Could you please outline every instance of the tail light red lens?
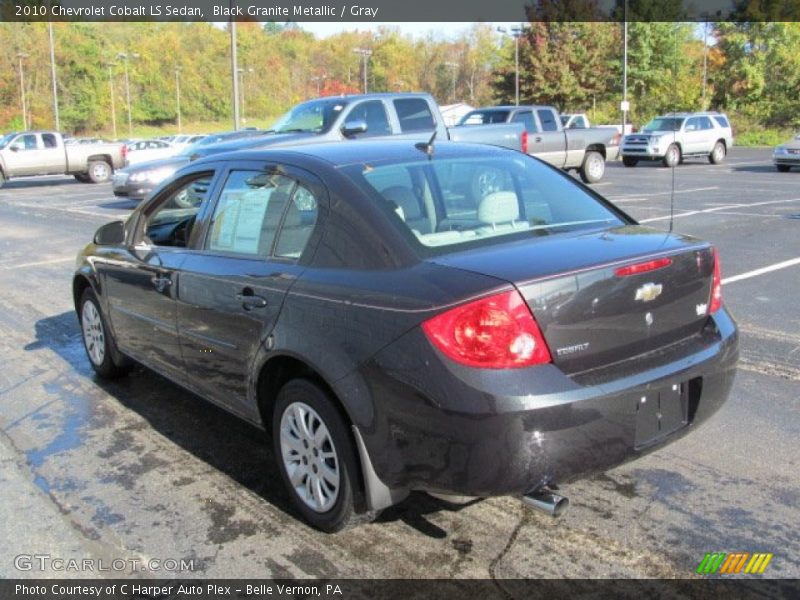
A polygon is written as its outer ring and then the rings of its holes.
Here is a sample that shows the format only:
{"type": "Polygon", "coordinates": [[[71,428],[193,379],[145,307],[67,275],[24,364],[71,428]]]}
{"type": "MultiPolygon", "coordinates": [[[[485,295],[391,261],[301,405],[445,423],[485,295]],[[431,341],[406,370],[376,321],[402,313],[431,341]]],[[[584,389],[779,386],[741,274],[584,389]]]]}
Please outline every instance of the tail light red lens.
{"type": "Polygon", "coordinates": [[[514,290],[478,300],[456,307],[434,317],[423,323],[422,327],[430,341],[447,356],[458,363],[473,367],[494,369],[518,368],[551,362],[551,355],[538,325],[521,295],[514,290]]]}
{"type": "Polygon", "coordinates": [[[634,264],[618,268],[614,271],[616,276],[628,276],[657,270],[668,266],[672,264],[672,259],[667,257],[634,264]]]}
{"type": "Polygon", "coordinates": [[[521,137],[521,151],[524,153],[528,153],[528,134],[527,130],[526,130],[522,132],[521,137]]]}
{"type": "Polygon", "coordinates": [[[712,284],[708,312],[712,314],[719,310],[722,305],[722,294],[721,267],[719,255],[717,248],[713,248],[713,262],[714,260],[713,271],[712,284]]]}

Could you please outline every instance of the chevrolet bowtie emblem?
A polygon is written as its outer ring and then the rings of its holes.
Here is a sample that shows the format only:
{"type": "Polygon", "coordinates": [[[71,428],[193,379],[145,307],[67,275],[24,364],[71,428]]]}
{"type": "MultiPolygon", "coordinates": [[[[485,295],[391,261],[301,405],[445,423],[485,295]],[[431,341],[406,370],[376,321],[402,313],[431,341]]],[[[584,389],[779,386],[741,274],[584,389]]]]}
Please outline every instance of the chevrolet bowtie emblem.
{"type": "Polygon", "coordinates": [[[636,289],[635,301],[649,302],[657,298],[662,293],[663,285],[661,284],[647,283],[636,289]]]}

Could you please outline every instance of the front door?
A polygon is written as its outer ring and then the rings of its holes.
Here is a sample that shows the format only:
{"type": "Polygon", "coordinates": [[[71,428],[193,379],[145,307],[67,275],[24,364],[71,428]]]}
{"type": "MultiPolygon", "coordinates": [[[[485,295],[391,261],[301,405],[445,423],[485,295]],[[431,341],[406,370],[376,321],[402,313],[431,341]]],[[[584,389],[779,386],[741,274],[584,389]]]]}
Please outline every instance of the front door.
{"type": "Polygon", "coordinates": [[[4,158],[9,175],[14,176],[25,176],[38,174],[40,168],[39,161],[39,143],[37,135],[33,133],[19,134],[9,145],[4,152],[4,158]]]}
{"type": "Polygon", "coordinates": [[[107,291],[109,318],[121,350],[151,367],[183,381],[183,364],[177,329],[176,290],[178,286],[178,270],[189,254],[186,246],[197,215],[206,196],[213,176],[213,172],[201,172],[182,178],[151,201],[141,217],[131,244],[118,260],[108,261],[98,268],[107,291]]]}

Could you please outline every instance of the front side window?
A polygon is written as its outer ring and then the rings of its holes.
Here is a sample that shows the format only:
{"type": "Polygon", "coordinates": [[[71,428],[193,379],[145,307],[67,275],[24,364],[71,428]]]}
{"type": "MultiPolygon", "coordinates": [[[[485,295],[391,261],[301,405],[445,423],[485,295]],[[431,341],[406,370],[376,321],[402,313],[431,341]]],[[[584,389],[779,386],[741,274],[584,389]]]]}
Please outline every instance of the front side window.
{"type": "Polygon", "coordinates": [[[391,134],[391,129],[383,102],[379,101],[369,101],[356,105],[347,117],[347,121],[362,120],[367,124],[367,131],[357,136],[358,137],[386,136],[391,134]]]}
{"type": "Polygon", "coordinates": [[[547,109],[541,109],[537,111],[542,128],[542,130],[546,132],[551,131],[558,131],[558,125],[553,112],[547,109]]]}
{"type": "Polygon", "coordinates": [[[394,100],[394,104],[400,123],[401,131],[405,133],[420,131],[432,131],[435,127],[435,122],[429,106],[426,100],[422,98],[406,98],[394,100]]]}
{"type": "Polygon", "coordinates": [[[684,121],[684,118],[670,117],[660,117],[652,120],[646,125],[644,126],[643,131],[647,132],[660,131],[680,131],[684,121]]]}
{"type": "Polygon", "coordinates": [[[257,171],[233,171],[226,181],[214,211],[206,247],[211,251],[253,256],[268,257],[272,252],[272,246],[286,206],[294,190],[295,181],[289,177],[257,171]]]}
{"type": "Polygon", "coordinates": [[[35,134],[25,134],[17,137],[11,145],[18,150],[37,150],[37,140],[35,134]]]}
{"type": "Polygon", "coordinates": [[[464,246],[494,244],[514,236],[522,238],[555,234],[568,231],[610,227],[622,224],[621,218],[591,195],[578,187],[571,180],[524,155],[498,157],[442,158],[384,165],[354,165],[344,170],[377,203],[384,203],[393,223],[404,231],[407,237],[418,245],[423,254],[438,253],[464,246]]]}
{"type": "Polygon", "coordinates": [[[197,215],[203,202],[207,199],[213,173],[203,173],[192,177],[170,192],[147,217],[145,227],[146,241],[155,245],[184,247],[188,242],[197,215]]]}

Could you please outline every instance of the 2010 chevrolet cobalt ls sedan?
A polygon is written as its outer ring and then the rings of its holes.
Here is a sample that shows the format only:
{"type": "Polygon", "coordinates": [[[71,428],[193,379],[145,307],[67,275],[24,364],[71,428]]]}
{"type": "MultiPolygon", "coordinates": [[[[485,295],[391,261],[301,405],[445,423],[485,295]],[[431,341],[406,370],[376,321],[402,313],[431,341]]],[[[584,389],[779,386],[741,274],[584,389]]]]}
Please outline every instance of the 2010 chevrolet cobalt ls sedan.
{"type": "Polygon", "coordinates": [[[219,155],[184,167],[123,222],[108,223],[80,254],[72,289],[89,360],[100,377],[120,376],[135,360],[270,432],[279,471],[300,513],[316,527],[333,532],[403,499],[411,490],[476,497],[514,493],[557,513],[563,502],[551,492],[560,483],[610,468],[691,431],[720,407],[731,389],[738,355],[737,327],[722,304],[719,259],[711,245],[689,237],[645,228],[601,197],[555,169],[522,153],[487,146],[384,141],[219,155]]]}

